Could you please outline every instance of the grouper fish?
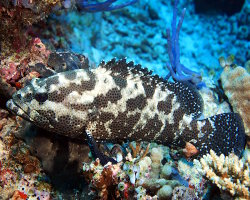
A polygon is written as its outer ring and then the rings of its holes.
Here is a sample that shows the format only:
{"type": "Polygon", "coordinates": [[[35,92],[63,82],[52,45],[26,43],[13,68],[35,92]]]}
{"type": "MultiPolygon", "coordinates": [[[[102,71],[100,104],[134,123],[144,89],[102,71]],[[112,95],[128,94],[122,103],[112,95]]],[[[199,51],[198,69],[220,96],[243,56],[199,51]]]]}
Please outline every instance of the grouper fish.
{"type": "Polygon", "coordinates": [[[26,86],[15,93],[12,98],[7,103],[7,108],[17,115],[51,132],[74,138],[80,137],[85,129],[97,142],[104,141],[116,142],[123,141],[147,141],[172,146],[183,147],[188,143],[194,145],[198,151],[200,156],[210,152],[211,148],[218,154],[223,154],[227,155],[231,152],[240,155],[244,148],[245,144],[245,136],[243,123],[239,115],[235,113],[226,113],[217,115],[204,119],[200,119],[203,108],[203,101],[199,93],[193,85],[183,82],[169,82],[163,79],[149,71],[123,59],[117,61],[114,59],[108,62],[101,62],[97,68],[89,68],[79,69],[58,73],[46,78],[38,78],[34,79],[26,86]]]}

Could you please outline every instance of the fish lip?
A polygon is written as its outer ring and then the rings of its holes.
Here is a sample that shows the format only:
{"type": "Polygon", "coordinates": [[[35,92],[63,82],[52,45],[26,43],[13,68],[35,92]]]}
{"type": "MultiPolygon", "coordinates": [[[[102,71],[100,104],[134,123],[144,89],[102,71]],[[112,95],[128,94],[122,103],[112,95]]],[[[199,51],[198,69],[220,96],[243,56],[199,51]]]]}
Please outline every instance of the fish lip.
{"type": "Polygon", "coordinates": [[[9,111],[15,115],[19,116],[30,122],[34,121],[33,120],[27,113],[28,112],[24,112],[26,111],[20,107],[13,99],[11,99],[6,102],[6,106],[9,111]]]}

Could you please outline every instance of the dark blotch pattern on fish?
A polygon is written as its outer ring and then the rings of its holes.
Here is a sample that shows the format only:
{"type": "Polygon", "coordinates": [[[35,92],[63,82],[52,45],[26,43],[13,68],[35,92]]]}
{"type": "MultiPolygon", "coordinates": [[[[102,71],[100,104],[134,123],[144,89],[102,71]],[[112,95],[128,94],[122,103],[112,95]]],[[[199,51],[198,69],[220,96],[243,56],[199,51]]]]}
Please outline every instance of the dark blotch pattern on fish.
{"type": "Polygon", "coordinates": [[[146,105],[147,104],[146,102],[146,98],[142,95],[140,95],[134,98],[128,99],[126,103],[127,107],[128,112],[129,111],[132,111],[136,109],[142,110],[146,105]]]}

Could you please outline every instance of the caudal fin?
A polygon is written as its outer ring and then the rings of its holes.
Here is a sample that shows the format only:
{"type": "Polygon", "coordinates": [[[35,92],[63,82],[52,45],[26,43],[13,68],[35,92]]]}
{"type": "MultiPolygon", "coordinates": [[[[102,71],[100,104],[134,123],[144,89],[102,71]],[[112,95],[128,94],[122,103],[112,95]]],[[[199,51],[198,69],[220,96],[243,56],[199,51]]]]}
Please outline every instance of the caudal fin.
{"type": "Polygon", "coordinates": [[[203,155],[208,153],[211,149],[215,151],[218,155],[222,154],[227,155],[232,152],[239,156],[245,148],[246,140],[245,132],[243,123],[241,117],[236,113],[226,113],[222,114],[219,114],[203,120],[198,120],[191,122],[191,128],[185,128],[183,132],[184,140],[191,143],[196,147],[199,152],[199,157],[203,155]]]}

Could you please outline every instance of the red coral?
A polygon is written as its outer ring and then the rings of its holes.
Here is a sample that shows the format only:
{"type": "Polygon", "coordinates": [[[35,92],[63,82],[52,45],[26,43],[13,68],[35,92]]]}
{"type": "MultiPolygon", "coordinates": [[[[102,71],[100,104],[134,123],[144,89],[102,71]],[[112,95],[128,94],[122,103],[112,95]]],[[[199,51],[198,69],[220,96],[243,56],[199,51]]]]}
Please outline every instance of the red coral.
{"type": "Polygon", "coordinates": [[[26,194],[18,190],[16,190],[13,195],[11,199],[12,200],[18,200],[27,199],[28,197],[26,194]]]}
{"type": "Polygon", "coordinates": [[[16,64],[14,62],[10,62],[7,67],[4,67],[0,69],[0,75],[2,75],[4,79],[5,79],[7,83],[14,84],[19,78],[20,80],[20,72],[17,68],[16,64]]]}
{"type": "Polygon", "coordinates": [[[38,61],[42,62],[42,63],[46,60],[47,60],[50,53],[50,51],[46,49],[46,47],[39,38],[35,38],[33,41],[30,52],[31,54],[32,59],[38,61]]]}
{"type": "Polygon", "coordinates": [[[22,192],[18,191],[19,195],[21,199],[27,199],[28,196],[22,192]]]}

